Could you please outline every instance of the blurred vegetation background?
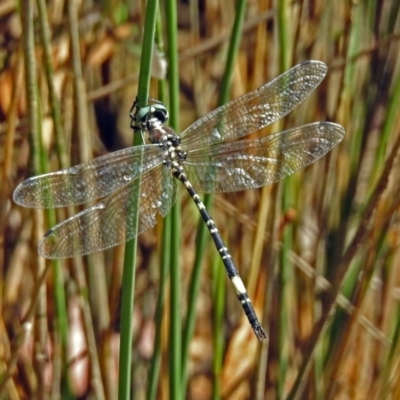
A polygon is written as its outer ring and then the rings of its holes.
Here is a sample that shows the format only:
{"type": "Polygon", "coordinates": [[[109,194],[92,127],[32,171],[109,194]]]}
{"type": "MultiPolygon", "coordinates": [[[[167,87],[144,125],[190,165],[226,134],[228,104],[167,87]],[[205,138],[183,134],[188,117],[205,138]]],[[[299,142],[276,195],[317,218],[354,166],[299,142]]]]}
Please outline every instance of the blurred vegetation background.
{"type": "MultiPolygon", "coordinates": [[[[325,61],[329,68],[327,77],[307,101],[263,134],[325,119],[341,124],[347,132],[343,142],[322,160],[278,184],[261,189],[215,196],[211,213],[229,247],[269,338],[263,345],[255,339],[212,245],[202,252],[201,277],[192,278],[199,214],[191,199],[181,189],[179,264],[181,279],[179,312],[184,330],[193,279],[199,279],[200,294],[195,298],[195,330],[181,354],[177,394],[173,390],[169,360],[177,354],[168,328],[170,320],[168,274],[159,270],[167,261],[162,258],[162,222],[139,237],[133,315],[120,315],[119,304],[124,245],[83,258],[50,262],[37,256],[37,242],[49,228],[79,210],[62,210],[46,213],[21,208],[11,201],[14,187],[29,176],[56,170],[132,145],[129,111],[136,98],[146,4],[142,2],[106,1],[1,1],[0,6],[0,219],[1,267],[0,382],[1,398],[13,399],[50,398],[117,398],[120,318],[133,320],[131,388],[132,398],[243,399],[400,399],[399,315],[400,251],[398,155],[400,140],[400,3],[396,0],[369,1],[287,1],[250,0],[244,3],[244,23],[231,83],[231,99],[256,88],[300,62],[310,59],[325,61]],[[154,318],[158,301],[163,313],[154,318]]],[[[168,90],[160,84],[172,64],[179,72],[179,125],[182,130],[217,106],[232,28],[238,8],[234,2],[203,0],[177,1],[177,23],[172,26],[160,1],[157,50],[153,55],[150,97],[168,102],[168,90]],[[167,29],[176,31],[178,43],[178,61],[168,60],[163,52],[169,47],[167,29]]]]}

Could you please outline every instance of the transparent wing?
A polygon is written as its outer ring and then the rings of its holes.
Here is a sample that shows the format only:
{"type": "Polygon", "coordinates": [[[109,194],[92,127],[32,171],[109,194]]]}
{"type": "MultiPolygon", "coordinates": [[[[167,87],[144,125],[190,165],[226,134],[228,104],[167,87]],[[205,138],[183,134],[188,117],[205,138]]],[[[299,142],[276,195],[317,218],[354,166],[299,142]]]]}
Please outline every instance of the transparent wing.
{"type": "Polygon", "coordinates": [[[159,164],[163,160],[158,145],[147,145],[128,148],[99,157],[86,163],[80,164],[67,169],[30,178],[24,181],[17,186],[13,194],[14,201],[20,205],[31,208],[49,208],[62,207],[81,204],[104,197],[133,181],[141,174],[159,164]]]}
{"type": "Polygon", "coordinates": [[[176,199],[176,185],[168,169],[161,165],[144,173],[140,180],[140,196],[136,194],[138,179],[128,184],[99,203],[85,210],[57,225],[49,231],[39,245],[39,254],[47,258],[67,258],[75,256],[88,254],[106,249],[132,239],[157,223],[156,215],[159,214],[165,218],[176,199]],[[138,211],[138,226],[136,230],[134,215],[138,211]]]}
{"type": "Polygon", "coordinates": [[[256,139],[242,140],[236,142],[214,145],[209,149],[189,152],[184,164],[185,170],[188,178],[196,191],[206,193],[229,192],[261,187],[277,181],[313,163],[323,156],[342,140],[345,131],[340,125],[328,122],[317,122],[256,139]]]}
{"type": "Polygon", "coordinates": [[[258,89],[242,96],[216,109],[198,120],[189,127],[180,135],[182,147],[187,151],[193,149],[201,148],[224,141],[239,138],[261,129],[277,121],[286,115],[304,100],[320,83],[326,75],[327,67],[322,61],[306,61],[292,68],[258,89]]]}

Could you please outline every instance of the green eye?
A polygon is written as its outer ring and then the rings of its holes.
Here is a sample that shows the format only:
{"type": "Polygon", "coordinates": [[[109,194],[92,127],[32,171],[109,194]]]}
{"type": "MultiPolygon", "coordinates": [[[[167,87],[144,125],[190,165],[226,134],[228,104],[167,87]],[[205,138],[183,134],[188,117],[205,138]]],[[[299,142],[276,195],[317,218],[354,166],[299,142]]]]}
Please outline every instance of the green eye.
{"type": "Polygon", "coordinates": [[[137,111],[134,115],[134,118],[135,122],[139,124],[147,121],[151,112],[151,110],[152,106],[145,106],[147,107],[139,108],[137,111]]]}
{"type": "Polygon", "coordinates": [[[149,107],[151,109],[150,112],[150,116],[153,116],[163,124],[168,121],[169,116],[168,112],[165,106],[166,105],[159,103],[161,104],[154,104],[149,107]]]}
{"type": "Polygon", "coordinates": [[[167,122],[169,115],[167,109],[164,104],[157,102],[141,108],[137,107],[136,101],[132,107],[130,115],[132,120],[131,126],[134,130],[136,128],[148,130],[147,123],[151,120],[157,119],[162,125],[167,122]]]}

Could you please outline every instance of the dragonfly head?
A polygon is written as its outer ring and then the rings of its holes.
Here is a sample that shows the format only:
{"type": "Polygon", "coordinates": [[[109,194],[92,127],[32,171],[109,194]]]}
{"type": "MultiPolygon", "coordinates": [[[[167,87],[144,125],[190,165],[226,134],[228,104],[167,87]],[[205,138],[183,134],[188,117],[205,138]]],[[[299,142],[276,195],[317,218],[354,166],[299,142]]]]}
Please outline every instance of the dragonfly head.
{"type": "Polygon", "coordinates": [[[146,131],[148,132],[154,129],[158,129],[162,127],[168,120],[169,115],[167,109],[164,104],[155,100],[149,100],[152,102],[150,104],[144,107],[139,107],[136,100],[134,103],[130,111],[131,124],[131,128],[135,130],[146,131]]]}

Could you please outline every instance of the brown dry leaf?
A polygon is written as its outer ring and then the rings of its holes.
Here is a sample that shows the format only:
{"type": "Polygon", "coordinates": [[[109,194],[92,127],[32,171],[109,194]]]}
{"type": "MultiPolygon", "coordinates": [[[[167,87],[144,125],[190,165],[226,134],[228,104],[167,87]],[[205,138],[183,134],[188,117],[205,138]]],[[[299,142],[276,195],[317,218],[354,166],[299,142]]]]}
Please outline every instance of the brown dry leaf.
{"type": "Polygon", "coordinates": [[[254,333],[249,325],[247,318],[243,317],[238,327],[235,331],[230,342],[227,350],[222,374],[221,383],[223,393],[230,393],[232,390],[238,383],[243,382],[247,385],[249,384],[247,380],[250,373],[255,366],[255,362],[259,356],[258,351],[260,350],[259,341],[255,338],[254,333]]]}
{"type": "Polygon", "coordinates": [[[0,76],[0,113],[7,115],[11,102],[13,82],[12,69],[8,69],[3,71],[3,72],[0,76]]]}
{"type": "Polygon", "coordinates": [[[91,50],[88,56],[87,60],[88,64],[92,67],[97,67],[101,65],[108,59],[113,55],[116,45],[116,41],[112,38],[108,36],[104,36],[101,40],[99,40],[91,50]]]}

